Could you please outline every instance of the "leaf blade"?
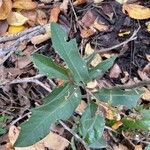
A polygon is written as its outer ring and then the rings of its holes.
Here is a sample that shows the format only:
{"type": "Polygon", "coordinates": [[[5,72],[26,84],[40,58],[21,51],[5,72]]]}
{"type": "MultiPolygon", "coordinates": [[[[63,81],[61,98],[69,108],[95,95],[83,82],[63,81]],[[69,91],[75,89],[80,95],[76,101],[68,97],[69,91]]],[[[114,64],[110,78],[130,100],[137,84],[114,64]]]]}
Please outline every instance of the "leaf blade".
{"type": "Polygon", "coordinates": [[[35,65],[39,70],[39,72],[46,75],[50,77],[60,78],[61,79],[68,80],[69,72],[69,70],[57,64],[49,57],[39,54],[33,54],[32,56],[32,60],[35,65]]]}
{"type": "Polygon", "coordinates": [[[71,40],[68,43],[67,40],[67,35],[60,26],[55,23],[51,23],[51,29],[52,39],[52,43],[53,47],[63,59],[71,70],[73,74],[75,81],[80,82],[80,81],[85,82],[90,78],[88,73],[88,69],[87,68],[86,63],[81,57],[79,53],[75,39],[71,40]]]}
{"type": "Polygon", "coordinates": [[[65,85],[66,90],[62,97],[59,97],[54,100],[55,99],[50,100],[50,102],[45,104],[38,108],[33,109],[31,118],[30,119],[30,120],[22,125],[21,132],[18,139],[15,144],[16,147],[22,147],[31,145],[35,143],[48,134],[50,127],[51,124],[61,119],[65,120],[69,118],[72,114],[80,102],[81,96],[81,94],[78,88],[77,88],[73,85],[67,84],[65,85]],[[64,99],[62,102],[63,97],[64,99]]]}
{"type": "Polygon", "coordinates": [[[135,107],[136,106],[141,94],[136,91],[137,90],[132,90],[124,91],[120,89],[108,89],[102,88],[104,89],[100,89],[97,93],[96,91],[95,95],[98,99],[99,100],[106,102],[114,106],[119,105],[124,105],[128,107],[129,108],[135,107]]]}

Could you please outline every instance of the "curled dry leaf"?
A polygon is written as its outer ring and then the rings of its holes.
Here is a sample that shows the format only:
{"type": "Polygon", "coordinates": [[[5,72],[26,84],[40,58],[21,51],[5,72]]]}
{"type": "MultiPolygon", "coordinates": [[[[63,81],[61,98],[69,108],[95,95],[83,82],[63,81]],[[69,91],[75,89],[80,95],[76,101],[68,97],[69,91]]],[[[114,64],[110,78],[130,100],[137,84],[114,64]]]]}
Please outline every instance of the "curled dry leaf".
{"type": "MultiPolygon", "coordinates": [[[[27,10],[31,10],[36,8],[37,7],[37,3],[32,1],[33,0],[24,0],[26,1],[22,0],[15,0],[13,3],[13,8],[22,9],[27,10]]],[[[7,1],[8,0],[6,0],[6,1],[7,1]]]]}
{"type": "Polygon", "coordinates": [[[20,26],[24,24],[28,21],[28,18],[27,18],[20,13],[18,12],[11,12],[7,19],[9,25],[18,26],[20,26]]]}
{"type": "Polygon", "coordinates": [[[138,74],[142,80],[149,80],[150,78],[150,63],[146,65],[142,71],[140,70],[138,70],[138,74]]]}
{"type": "Polygon", "coordinates": [[[123,11],[125,14],[125,10],[131,18],[141,20],[145,19],[149,19],[150,17],[150,8],[142,6],[143,5],[133,4],[129,4],[125,3],[123,6],[123,11]]]}
{"type": "Polygon", "coordinates": [[[3,0],[2,4],[1,2],[0,11],[0,20],[3,20],[7,18],[10,13],[12,9],[12,1],[10,0],[3,0]]]}
{"type": "MultiPolygon", "coordinates": [[[[52,132],[50,132],[45,138],[35,144],[31,146],[25,147],[15,147],[15,150],[45,150],[46,148],[48,149],[59,150],[63,150],[67,147],[69,146],[69,142],[68,140],[64,138],[59,135],[52,132]]],[[[17,127],[13,126],[11,126],[9,130],[8,136],[10,141],[10,143],[8,143],[9,146],[11,142],[11,145],[15,145],[14,144],[18,137],[20,131],[17,127]]]]}
{"type": "Polygon", "coordinates": [[[58,20],[59,15],[61,11],[59,6],[55,6],[57,7],[52,8],[50,14],[50,22],[55,22],[55,24],[58,20]]]}

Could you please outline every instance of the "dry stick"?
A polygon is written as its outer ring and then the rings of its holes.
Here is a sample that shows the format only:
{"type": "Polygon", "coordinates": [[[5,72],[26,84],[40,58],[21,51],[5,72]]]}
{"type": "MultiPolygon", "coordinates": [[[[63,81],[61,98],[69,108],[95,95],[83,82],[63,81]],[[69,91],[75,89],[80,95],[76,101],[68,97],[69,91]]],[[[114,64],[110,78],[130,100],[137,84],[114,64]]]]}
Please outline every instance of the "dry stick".
{"type": "Polygon", "coordinates": [[[40,35],[41,34],[45,32],[45,28],[42,26],[37,26],[32,28],[31,28],[20,33],[15,34],[7,36],[1,37],[0,39],[0,43],[2,43],[10,41],[16,40],[21,37],[23,36],[27,36],[26,35],[31,33],[35,31],[38,31],[40,35]]]}
{"type": "Polygon", "coordinates": [[[130,42],[131,41],[135,40],[136,38],[137,40],[137,36],[136,36],[140,28],[140,25],[137,30],[134,31],[131,37],[123,42],[111,47],[102,49],[99,51],[98,52],[98,53],[102,53],[110,51],[117,48],[130,42]]]}
{"type": "Polygon", "coordinates": [[[64,123],[65,122],[60,121],[59,122],[64,128],[65,129],[71,133],[74,137],[82,143],[86,150],[90,150],[90,149],[85,142],[81,137],[80,138],[78,134],[77,134],[64,123]]]}
{"type": "Polygon", "coordinates": [[[150,85],[150,80],[145,80],[141,81],[137,83],[129,85],[120,85],[112,87],[110,88],[117,89],[131,89],[140,87],[150,85]]]}
{"type": "Polygon", "coordinates": [[[37,79],[42,77],[45,75],[37,75],[32,77],[20,79],[16,79],[10,82],[8,81],[4,83],[0,84],[0,86],[2,86],[6,84],[13,84],[22,83],[26,83],[31,82],[39,85],[49,92],[53,91],[47,87],[41,82],[38,80],[37,79]]]}

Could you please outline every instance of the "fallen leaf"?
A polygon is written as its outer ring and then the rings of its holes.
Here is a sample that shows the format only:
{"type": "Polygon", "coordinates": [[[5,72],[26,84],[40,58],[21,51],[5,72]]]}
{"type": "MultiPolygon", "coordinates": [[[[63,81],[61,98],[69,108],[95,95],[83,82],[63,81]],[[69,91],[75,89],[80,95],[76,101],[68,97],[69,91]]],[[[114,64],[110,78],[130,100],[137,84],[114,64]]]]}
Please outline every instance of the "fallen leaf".
{"type": "Polygon", "coordinates": [[[94,53],[94,49],[91,47],[90,43],[87,43],[85,47],[85,56],[89,56],[94,53]]]}
{"type": "Polygon", "coordinates": [[[27,22],[30,27],[31,25],[31,27],[36,25],[37,17],[37,12],[34,10],[23,10],[22,9],[21,14],[27,18],[28,18],[27,22]]]}
{"type": "Polygon", "coordinates": [[[117,121],[112,127],[112,129],[116,130],[117,129],[123,124],[121,121],[117,121]]]}
{"type": "Polygon", "coordinates": [[[26,29],[26,27],[22,25],[20,26],[9,26],[8,32],[9,34],[13,34],[18,33],[26,29]]]}
{"type": "Polygon", "coordinates": [[[68,8],[69,0],[63,0],[63,1],[60,6],[60,10],[65,11],[63,12],[67,12],[68,8]]]}
{"type": "Polygon", "coordinates": [[[50,14],[50,22],[55,22],[55,24],[58,20],[59,15],[61,11],[59,6],[52,8],[50,14]]]}
{"type": "Polygon", "coordinates": [[[82,18],[81,21],[81,25],[82,23],[84,27],[89,28],[93,25],[95,20],[96,20],[97,16],[95,12],[91,10],[88,10],[82,18]]]}
{"type": "Polygon", "coordinates": [[[97,4],[103,1],[104,0],[94,0],[94,3],[98,3],[97,4]]]}
{"type": "Polygon", "coordinates": [[[138,74],[142,80],[149,80],[150,78],[150,63],[146,65],[143,69],[144,70],[140,70],[136,71],[138,72],[138,74]]]}
{"type": "MultiPolygon", "coordinates": [[[[13,8],[22,9],[27,10],[31,10],[36,8],[37,7],[37,3],[32,1],[33,0],[24,0],[26,1],[22,0],[15,0],[13,3],[13,8]]],[[[6,0],[6,1],[7,1],[8,0],[6,0]]]]}
{"type": "Polygon", "coordinates": [[[26,23],[28,19],[29,18],[27,18],[20,13],[18,12],[11,12],[7,19],[9,25],[18,26],[20,26],[26,23]]]}
{"type": "MultiPolygon", "coordinates": [[[[69,141],[66,139],[55,133],[51,132],[45,137],[45,138],[35,144],[31,146],[25,147],[15,147],[15,150],[45,150],[46,148],[48,149],[59,150],[63,150],[67,147],[69,146],[69,141]]],[[[18,137],[18,136],[20,132],[20,131],[17,127],[13,126],[10,126],[8,135],[11,145],[13,146],[18,137]]],[[[9,150],[8,148],[7,150],[9,150]]]]}
{"type": "Polygon", "coordinates": [[[118,78],[119,76],[122,72],[119,66],[117,65],[119,64],[114,64],[114,65],[111,69],[109,75],[110,78],[118,78]]]}
{"type": "Polygon", "coordinates": [[[98,22],[98,20],[96,19],[93,24],[93,27],[99,31],[107,31],[108,30],[108,26],[103,23],[98,22]]]}
{"type": "Polygon", "coordinates": [[[149,62],[150,62],[150,54],[146,54],[146,57],[149,62]]]}
{"type": "Polygon", "coordinates": [[[77,0],[73,2],[74,7],[75,6],[78,6],[82,4],[86,3],[86,0],[77,0]]]}
{"type": "Polygon", "coordinates": [[[8,24],[7,20],[0,20],[0,36],[5,34],[8,28],[8,24]]]}
{"type": "Polygon", "coordinates": [[[144,91],[144,93],[142,95],[142,99],[149,101],[150,101],[150,90],[144,87],[143,86],[142,91],[144,91]]]}
{"type": "Polygon", "coordinates": [[[94,58],[91,62],[90,64],[94,67],[96,67],[98,64],[102,62],[102,59],[100,55],[98,54],[96,54],[94,58]]]}
{"type": "Polygon", "coordinates": [[[143,150],[142,145],[136,145],[134,150],[143,150]]]}
{"type": "Polygon", "coordinates": [[[147,26],[147,31],[150,32],[150,22],[147,26]]]}
{"type": "Polygon", "coordinates": [[[126,32],[119,32],[118,35],[120,37],[124,37],[122,36],[128,35],[132,32],[128,31],[124,31],[126,32]]]}
{"type": "Polygon", "coordinates": [[[81,115],[82,115],[82,114],[87,106],[87,103],[86,102],[82,100],[81,102],[76,109],[75,112],[81,115]]]}
{"type": "Polygon", "coordinates": [[[92,29],[82,29],[81,32],[81,34],[80,34],[82,38],[87,38],[91,36],[95,33],[92,29]]]}
{"type": "Polygon", "coordinates": [[[37,23],[41,25],[43,25],[47,24],[48,20],[46,14],[43,10],[38,10],[36,11],[37,13],[37,23]]]}
{"type": "Polygon", "coordinates": [[[113,150],[129,150],[127,147],[121,144],[117,145],[119,146],[115,145],[113,146],[113,150]]]}
{"type": "Polygon", "coordinates": [[[98,86],[98,82],[96,80],[88,82],[86,87],[90,89],[93,89],[97,87],[98,86]]]}
{"type": "Polygon", "coordinates": [[[129,16],[130,17],[134,19],[142,20],[145,19],[149,19],[150,17],[150,8],[142,6],[143,5],[133,4],[129,4],[125,3],[123,6],[123,11],[125,14],[125,10],[128,14],[129,16]]]}
{"type": "Polygon", "coordinates": [[[10,0],[3,0],[2,4],[1,2],[0,11],[0,20],[2,20],[6,19],[9,15],[12,9],[12,1],[10,0]]]}

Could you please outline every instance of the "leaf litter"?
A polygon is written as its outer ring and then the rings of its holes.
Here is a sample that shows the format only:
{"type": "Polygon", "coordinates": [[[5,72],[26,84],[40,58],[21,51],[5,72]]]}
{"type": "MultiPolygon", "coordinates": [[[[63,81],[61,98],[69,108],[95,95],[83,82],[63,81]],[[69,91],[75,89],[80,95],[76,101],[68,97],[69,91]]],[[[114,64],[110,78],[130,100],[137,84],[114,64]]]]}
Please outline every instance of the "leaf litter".
{"type": "MultiPolygon", "coordinates": [[[[78,0],[73,2],[64,0],[63,2],[59,1],[43,0],[38,1],[28,0],[4,0],[0,2],[0,36],[11,36],[15,34],[21,34],[22,31],[26,31],[32,29],[33,27],[46,25],[52,22],[56,22],[60,24],[67,33],[70,39],[75,37],[81,50],[81,54],[85,56],[90,55],[94,52],[99,52],[103,49],[112,47],[121,43],[128,39],[136,29],[140,26],[140,29],[137,35],[137,39],[129,42],[113,49],[109,52],[96,55],[95,60],[90,65],[95,66],[100,62],[113,55],[117,55],[118,57],[113,67],[105,74],[101,80],[99,79],[88,84],[88,88],[105,87],[109,87],[121,85],[129,85],[136,82],[136,80],[141,81],[150,79],[149,67],[150,43],[149,39],[150,35],[149,27],[150,11],[150,2],[145,0],[142,1],[138,0],[129,1],[101,0],[96,1],[88,0],[78,0]]],[[[6,115],[11,116],[5,124],[6,128],[10,131],[12,130],[10,123],[29,112],[29,109],[40,105],[43,103],[42,98],[46,96],[48,92],[40,86],[33,83],[11,84],[5,84],[15,80],[34,76],[39,73],[33,66],[29,57],[35,52],[39,52],[52,57],[56,63],[65,64],[58,54],[53,51],[50,40],[50,30],[46,30],[46,32],[30,37],[22,43],[17,44],[15,48],[17,50],[10,55],[2,64],[0,68],[0,101],[0,111],[1,115],[6,115]]],[[[114,117],[117,113],[124,116],[131,117],[134,110],[123,108],[116,108],[120,111],[116,112],[109,106],[103,110],[106,114],[107,119],[113,118],[114,123],[109,126],[117,132],[117,136],[112,133],[108,142],[110,147],[116,150],[120,150],[133,149],[137,150],[145,148],[149,142],[149,134],[142,131],[137,132],[131,131],[133,135],[127,135],[130,129],[124,129],[124,125],[121,120],[114,117]],[[126,132],[126,136],[119,131],[122,127],[125,134],[126,132]],[[118,141],[117,146],[113,138],[117,138],[118,141]]],[[[53,142],[47,141],[45,147],[47,147],[52,144],[50,148],[57,149],[65,149],[65,147],[69,147],[70,136],[66,130],[60,135],[53,133],[52,132],[49,138],[53,140],[53,142]]],[[[139,103],[147,109],[150,107],[150,85],[142,87],[141,88],[144,93],[139,103]]],[[[43,76],[40,80],[43,84],[52,89],[60,82],[56,79],[50,80],[43,76]]],[[[14,39],[3,42],[0,43],[0,51],[1,55],[0,60],[4,58],[3,52],[9,44],[14,44],[16,39],[14,39]]],[[[0,148],[5,145],[9,149],[14,148],[9,142],[10,138],[2,138],[10,134],[5,134],[0,137],[0,148]]],[[[88,102],[84,97],[80,104],[76,110],[76,113],[82,115],[88,102]]],[[[23,122],[29,118],[26,116],[17,121],[15,125],[19,126],[23,122]]],[[[76,143],[79,150],[84,148],[78,143],[76,143]]],[[[18,128],[14,127],[18,133],[19,132],[18,128]]],[[[73,120],[69,120],[73,125],[73,120]]],[[[106,129],[106,132],[112,132],[106,129]]],[[[11,139],[15,140],[16,136],[11,139]]],[[[138,116],[135,112],[135,117],[138,116]]]]}

